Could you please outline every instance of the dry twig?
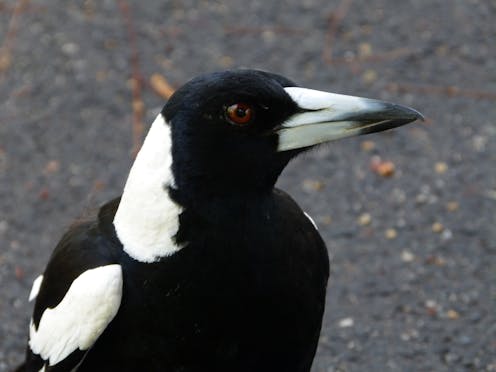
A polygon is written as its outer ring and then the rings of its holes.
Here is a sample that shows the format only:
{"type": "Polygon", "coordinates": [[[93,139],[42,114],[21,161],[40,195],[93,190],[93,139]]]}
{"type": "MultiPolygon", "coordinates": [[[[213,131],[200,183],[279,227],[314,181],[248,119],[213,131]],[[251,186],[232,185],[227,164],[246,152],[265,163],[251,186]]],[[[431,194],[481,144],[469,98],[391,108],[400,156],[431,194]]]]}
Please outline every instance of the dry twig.
{"type": "Polygon", "coordinates": [[[325,39],[325,44],[322,53],[322,57],[325,63],[331,64],[333,60],[333,54],[332,49],[338,28],[341,23],[346,16],[350,7],[352,0],[342,0],[336,11],[331,12],[329,16],[329,20],[328,29],[325,39]]]}
{"type": "Polygon", "coordinates": [[[174,92],[174,89],[164,76],[160,75],[162,74],[154,73],[150,78],[150,84],[152,88],[159,96],[163,98],[168,99],[171,97],[174,92]]]}
{"type": "Polygon", "coordinates": [[[141,146],[144,129],[143,119],[144,113],[144,103],[142,98],[143,78],[140,71],[139,56],[136,44],[136,34],[129,6],[126,0],[117,0],[118,7],[125,24],[127,32],[127,36],[130,49],[131,79],[132,99],[133,121],[132,127],[133,137],[133,146],[132,153],[135,157],[141,146]]]}
{"type": "Polygon", "coordinates": [[[379,63],[404,57],[412,55],[417,52],[407,47],[401,47],[385,52],[372,54],[364,56],[356,56],[348,58],[344,57],[334,58],[329,63],[334,65],[345,64],[351,64],[374,63],[379,63]]]}
{"type": "Polygon", "coordinates": [[[257,35],[266,32],[271,32],[277,34],[301,34],[305,33],[305,30],[299,28],[295,28],[282,26],[272,26],[274,27],[268,26],[256,27],[242,26],[231,26],[225,28],[224,32],[228,35],[233,34],[237,35],[239,34],[244,35],[249,34],[253,34],[257,35]]]}
{"type": "Polygon", "coordinates": [[[19,18],[20,15],[27,6],[30,0],[18,0],[13,10],[7,29],[6,35],[2,44],[0,48],[0,78],[2,78],[5,71],[10,67],[12,60],[12,51],[14,43],[18,28],[19,18]]]}
{"type": "Polygon", "coordinates": [[[482,91],[477,90],[463,89],[456,86],[425,85],[404,83],[395,83],[386,85],[387,90],[395,92],[410,92],[428,94],[433,94],[444,95],[452,97],[464,97],[472,99],[496,101],[496,92],[482,91]]]}

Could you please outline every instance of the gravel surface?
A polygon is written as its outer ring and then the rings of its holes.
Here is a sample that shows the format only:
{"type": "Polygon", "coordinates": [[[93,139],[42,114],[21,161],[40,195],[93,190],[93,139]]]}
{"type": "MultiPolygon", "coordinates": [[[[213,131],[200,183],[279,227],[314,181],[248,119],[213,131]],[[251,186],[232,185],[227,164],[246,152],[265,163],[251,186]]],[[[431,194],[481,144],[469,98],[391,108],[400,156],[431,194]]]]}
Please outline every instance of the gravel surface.
{"type": "Polygon", "coordinates": [[[335,142],[295,160],[282,175],[278,185],[292,194],[315,219],[327,243],[332,260],[326,315],[313,371],[496,371],[496,47],[496,3],[489,0],[419,0],[413,1],[367,0],[229,1],[148,1],[144,7],[137,1],[10,1],[0,1],[0,248],[0,372],[9,370],[22,360],[32,305],[26,301],[33,279],[40,273],[63,230],[84,211],[120,193],[132,160],[133,138],[141,138],[133,111],[142,108],[145,130],[164,103],[163,89],[149,83],[154,73],[176,87],[198,73],[237,67],[261,68],[291,77],[305,87],[389,100],[413,106],[425,114],[428,121],[380,134],[335,142]],[[133,101],[133,73],[143,84],[133,101]]]}

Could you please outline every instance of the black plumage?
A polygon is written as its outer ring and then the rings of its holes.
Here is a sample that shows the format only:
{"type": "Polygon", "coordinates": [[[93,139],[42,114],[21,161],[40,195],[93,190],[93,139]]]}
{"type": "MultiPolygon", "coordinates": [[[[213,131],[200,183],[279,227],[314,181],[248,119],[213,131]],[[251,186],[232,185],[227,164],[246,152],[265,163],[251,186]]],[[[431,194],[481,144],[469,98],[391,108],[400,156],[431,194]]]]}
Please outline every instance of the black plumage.
{"type": "MultiPolygon", "coordinates": [[[[160,210],[161,198],[148,205],[144,191],[142,207],[133,205],[132,211],[138,210],[137,225],[149,218],[166,215],[164,226],[168,228],[177,220],[177,227],[170,239],[174,249],[154,251],[153,260],[131,247],[141,235],[133,234],[131,243],[119,226],[116,212],[127,200],[116,199],[103,206],[94,218],[74,225],[64,236],[54,251],[45,270],[34,309],[32,332],[39,332],[41,336],[28,344],[26,362],[19,370],[30,371],[47,370],[114,371],[309,371],[316,350],[324,308],[329,265],[326,247],[316,228],[290,196],[274,187],[276,180],[289,161],[300,152],[336,137],[322,136],[311,124],[349,123],[350,135],[374,131],[386,129],[415,120],[420,115],[410,109],[377,101],[352,98],[352,102],[366,102],[367,113],[354,109],[347,117],[340,106],[332,111],[339,111],[339,117],[318,120],[313,123],[301,115],[323,112],[327,117],[332,110],[317,108],[322,96],[314,91],[297,90],[298,95],[286,87],[296,87],[295,83],[281,76],[253,70],[240,70],[205,75],[193,80],[177,91],[163,109],[157,126],[167,126],[170,136],[171,180],[159,185],[164,199],[178,206],[177,216],[160,210]],[[88,310],[72,321],[90,329],[90,347],[81,341],[70,341],[56,353],[57,339],[43,350],[43,344],[52,337],[66,337],[67,328],[64,335],[45,336],[40,327],[45,311],[64,302],[85,309],[85,298],[70,285],[89,269],[117,268],[109,278],[122,281],[122,288],[109,291],[118,299],[104,315],[108,318],[101,327],[88,310]],[[295,145],[292,129],[310,128],[311,144],[307,140],[295,145]],[[147,205],[159,208],[147,214],[147,205]],[[300,96],[309,93],[311,104],[300,96]],[[69,291],[76,299],[64,299],[69,291]],[[87,315],[92,321],[84,326],[87,315]]],[[[69,317],[61,311],[60,323],[69,322],[69,317]]],[[[106,283],[90,282],[98,288],[106,283]]],[[[158,228],[153,234],[167,234],[158,228]]],[[[105,299],[98,299],[98,303],[105,307],[105,299]]]]}

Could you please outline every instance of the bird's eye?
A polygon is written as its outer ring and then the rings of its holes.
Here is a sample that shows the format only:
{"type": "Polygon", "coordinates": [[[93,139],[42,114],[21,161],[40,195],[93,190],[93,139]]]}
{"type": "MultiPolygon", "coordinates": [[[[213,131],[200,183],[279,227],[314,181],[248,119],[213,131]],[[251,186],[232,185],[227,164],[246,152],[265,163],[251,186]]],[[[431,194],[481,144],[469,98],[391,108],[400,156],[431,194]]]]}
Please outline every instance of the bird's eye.
{"type": "Polygon", "coordinates": [[[232,105],[231,105],[226,108],[226,116],[228,120],[232,123],[236,125],[246,125],[252,120],[254,112],[253,108],[249,105],[244,103],[237,103],[232,105]]]}

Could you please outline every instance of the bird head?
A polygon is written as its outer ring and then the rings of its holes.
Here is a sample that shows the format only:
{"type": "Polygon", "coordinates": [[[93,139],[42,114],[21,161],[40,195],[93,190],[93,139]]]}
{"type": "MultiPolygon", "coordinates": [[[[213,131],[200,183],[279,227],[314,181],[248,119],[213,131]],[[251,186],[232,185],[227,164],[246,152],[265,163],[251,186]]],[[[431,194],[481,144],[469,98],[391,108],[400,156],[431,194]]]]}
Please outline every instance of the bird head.
{"type": "Polygon", "coordinates": [[[255,70],[233,70],[203,75],[193,79],[175,92],[162,111],[164,117],[171,127],[173,160],[172,167],[177,187],[192,193],[223,193],[257,190],[271,190],[282,170],[292,158],[301,152],[335,139],[381,131],[399,126],[422,118],[421,114],[411,108],[377,100],[342,95],[302,88],[283,76],[255,70]]]}

